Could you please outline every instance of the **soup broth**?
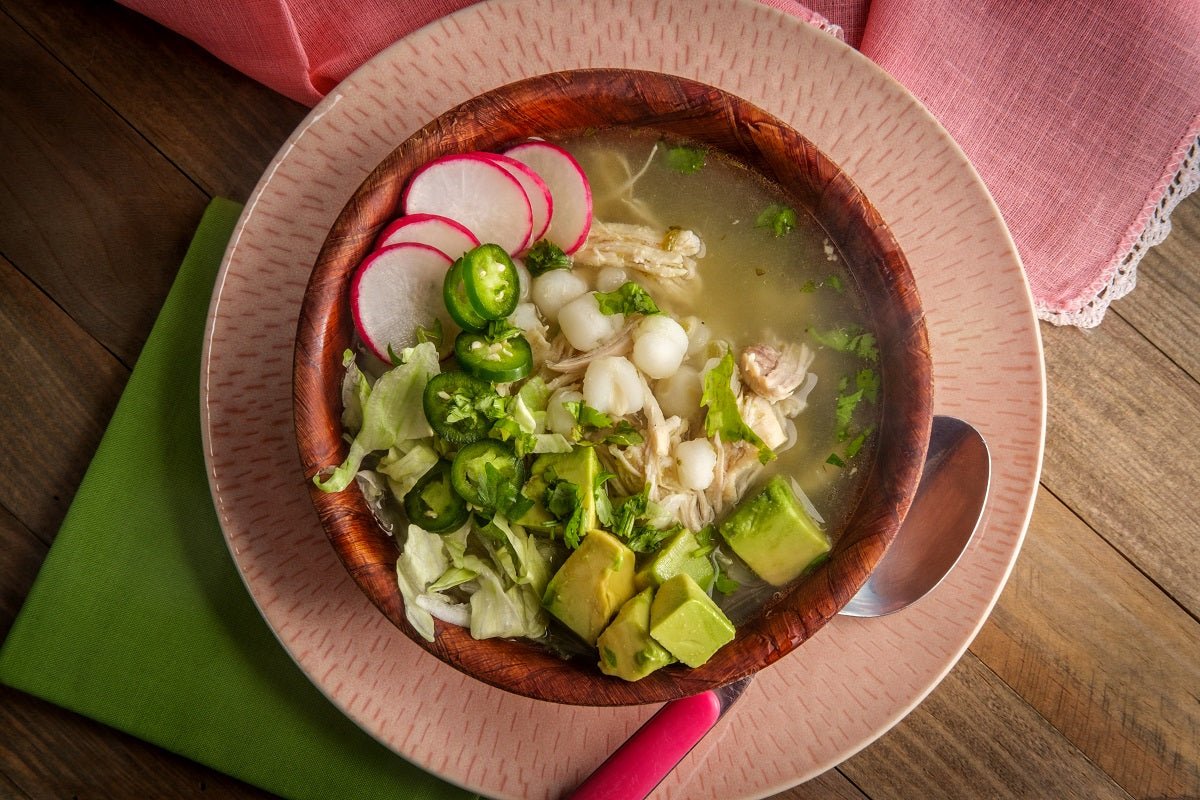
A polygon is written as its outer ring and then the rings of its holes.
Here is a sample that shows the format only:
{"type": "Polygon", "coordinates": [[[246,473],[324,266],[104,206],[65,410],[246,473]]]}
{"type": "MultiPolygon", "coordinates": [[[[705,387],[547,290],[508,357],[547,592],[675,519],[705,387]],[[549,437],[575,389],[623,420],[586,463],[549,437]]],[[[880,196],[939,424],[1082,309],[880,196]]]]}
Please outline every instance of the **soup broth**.
{"type": "MultiPolygon", "coordinates": [[[[813,333],[865,329],[864,306],[841,256],[812,215],[792,202],[781,190],[750,169],[719,153],[704,152],[704,165],[691,172],[672,167],[673,158],[684,158],[686,143],[666,142],[653,133],[622,130],[587,133],[562,142],[581,163],[592,184],[595,219],[667,228],[675,226],[696,232],[705,243],[706,254],[697,261],[697,279],[685,290],[662,293],[661,305],[676,316],[696,315],[710,327],[713,339],[728,340],[736,354],[756,343],[805,342],[816,351],[810,371],[818,377],[805,410],[796,417],[797,442],[765,467],[754,486],[779,473],[792,477],[820,514],[835,539],[856,501],[872,457],[869,433],[855,454],[846,456],[846,444],[877,425],[878,405],[865,400],[856,404],[850,426],[838,426],[838,401],[857,391],[856,378],[873,364],[858,355],[822,345],[813,333]],[[763,211],[780,206],[795,210],[794,226],[781,236],[758,221],[763,211]]],[[[754,577],[743,575],[743,590],[725,600],[732,617],[749,617],[762,599],[760,591],[749,591],[754,577]]]]}

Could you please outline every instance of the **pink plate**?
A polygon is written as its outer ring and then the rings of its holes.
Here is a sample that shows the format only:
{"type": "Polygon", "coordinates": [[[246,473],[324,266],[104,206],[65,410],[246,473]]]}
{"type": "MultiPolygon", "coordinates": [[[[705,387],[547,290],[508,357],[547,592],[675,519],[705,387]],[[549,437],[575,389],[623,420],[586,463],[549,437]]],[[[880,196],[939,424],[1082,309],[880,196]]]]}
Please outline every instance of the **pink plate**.
{"type": "Polygon", "coordinates": [[[408,760],[448,780],[491,797],[548,798],[559,796],[593,769],[656,709],[558,707],[494,690],[445,666],[404,637],[358,591],[324,537],[303,485],[292,427],[291,391],[292,343],[308,271],[334,218],[369,170],[410,133],[451,106],[515,79],[565,69],[606,66],[664,71],[716,85],[783,118],[846,168],[888,220],[911,262],[927,313],[934,358],[936,412],[964,417],[984,431],[994,459],[993,486],[982,531],[951,576],[923,602],[885,619],[835,619],[804,647],[760,674],[740,702],[657,790],[655,798],[758,798],[816,776],[875,740],[920,702],[956,663],[992,609],[1014,562],[1029,520],[1041,464],[1046,409],[1039,331],[1018,256],[995,204],[960,150],[918,102],[861,54],[800,21],[750,0],[716,2],[609,0],[566,5],[544,0],[477,4],[417,31],[363,66],[312,112],[282,148],[247,204],[215,287],[206,337],[202,381],[203,432],[213,497],[234,559],[256,604],[285,647],[315,684],[362,728],[408,760]],[[446,53],[488,52],[498,42],[513,42],[514,57],[491,59],[486,69],[446,53]],[[405,102],[395,102],[395,85],[405,85],[405,102]],[[554,49],[520,45],[554,40],[554,49]]]}

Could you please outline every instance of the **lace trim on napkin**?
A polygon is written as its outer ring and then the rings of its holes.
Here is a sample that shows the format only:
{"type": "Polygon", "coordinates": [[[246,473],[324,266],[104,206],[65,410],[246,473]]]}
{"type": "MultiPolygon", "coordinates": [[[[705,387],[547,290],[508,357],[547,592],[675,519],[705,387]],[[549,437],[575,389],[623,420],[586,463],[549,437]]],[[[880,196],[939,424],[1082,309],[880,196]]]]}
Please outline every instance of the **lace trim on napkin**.
{"type": "Polygon", "coordinates": [[[1070,311],[1053,311],[1039,306],[1036,311],[1039,318],[1056,325],[1073,325],[1088,329],[1099,325],[1109,305],[1132,291],[1136,284],[1136,268],[1150,248],[1162,242],[1171,231],[1170,215],[1182,200],[1200,187],[1200,137],[1196,137],[1188,147],[1173,178],[1166,186],[1151,213],[1141,233],[1118,261],[1114,274],[1082,308],[1070,311]]]}

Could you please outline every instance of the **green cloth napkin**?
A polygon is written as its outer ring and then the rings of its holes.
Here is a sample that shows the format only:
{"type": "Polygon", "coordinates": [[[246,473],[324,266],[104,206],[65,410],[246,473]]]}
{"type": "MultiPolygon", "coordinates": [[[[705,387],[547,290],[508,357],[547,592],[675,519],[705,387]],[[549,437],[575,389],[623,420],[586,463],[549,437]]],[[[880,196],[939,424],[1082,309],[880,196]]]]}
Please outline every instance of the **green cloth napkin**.
{"type": "Polygon", "coordinates": [[[250,599],[223,540],[209,492],[200,436],[199,383],[203,331],[215,276],[242,206],[217,198],[209,206],[100,445],[29,596],[0,651],[0,681],[100,721],[287,798],[462,798],[472,796],[410,765],[355,726],[312,685],[277,642],[250,599]]]}

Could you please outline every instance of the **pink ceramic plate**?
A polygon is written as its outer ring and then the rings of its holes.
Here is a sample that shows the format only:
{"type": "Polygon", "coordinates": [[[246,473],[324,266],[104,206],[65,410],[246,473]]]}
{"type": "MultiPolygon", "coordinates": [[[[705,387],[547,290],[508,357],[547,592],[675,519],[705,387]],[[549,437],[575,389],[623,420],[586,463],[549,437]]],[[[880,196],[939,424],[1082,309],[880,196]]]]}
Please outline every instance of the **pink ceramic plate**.
{"type": "Polygon", "coordinates": [[[405,758],[455,783],[493,797],[556,797],[598,764],[656,709],[559,707],[507,694],[465,677],[422,651],[381,616],[352,583],[324,537],[303,486],[292,428],[291,391],[292,340],[308,272],[335,214],[372,167],[421,124],[465,99],[522,77],[564,69],[607,66],[665,71],[713,84],[781,116],[846,168],[891,224],[913,267],[928,316],[935,365],[936,411],[966,418],[983,430],[996,462],[985,527],[950,578],[920,604],[891,617],[871,620],[839,618],[793,654],[761,673],[739,705],[658,789],[656,798],[761,797],[813,777],[871,743],[923,699],[961,656],[1000,594],[1027,527],[1039,474],[1044,427],[1044,379],[1039,334],[1019,261],[1002,219],[977,175],[945,132],[911,96],[855,50],[791,17],[748,0],[720,2],[609,0],[567,5],[544,0],[515,0],[478,4],[410,35],[360,69],[309,115],[271,164],[245,210],[216,285],[205,344],[203,387],[204,436],[214,499],[231,551],[261,612],[301,668],[352,720],[405,758]],[[483,61],[473,54],[492,52],[499,41],[511,47],[508,57],[483,61]]]}

